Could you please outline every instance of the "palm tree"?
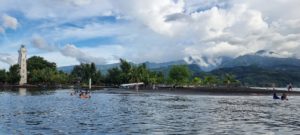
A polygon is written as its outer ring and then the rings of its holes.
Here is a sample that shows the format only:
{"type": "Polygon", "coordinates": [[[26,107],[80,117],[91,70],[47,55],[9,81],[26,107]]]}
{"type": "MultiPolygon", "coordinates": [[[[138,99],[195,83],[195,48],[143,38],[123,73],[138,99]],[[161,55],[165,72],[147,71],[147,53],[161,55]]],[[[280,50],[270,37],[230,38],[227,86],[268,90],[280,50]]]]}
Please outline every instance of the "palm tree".
{"type": "Polygon", "coordinates": [[[210,76],[205,76],[204,79],[204,84],[209,85],[207,86],[212,87],[214,85],[218,84],[219,81],[217,77],[216,76],[208,75],[210,76]]]}
{"type": "Polygon", "coordinates": [[[197,77],[195,77],[192,81],[193,85],[197,86],[197,87],[202,84],[202,82],[201,78],[197,77]]]}
{"type": "Polygon", "coordinates": [[[226,73],[223,79],[223,83],[226,84],[227,87],[230,86],[230,85],[238,82],[238,80],[236,80],[234,75],[226,73]]]}

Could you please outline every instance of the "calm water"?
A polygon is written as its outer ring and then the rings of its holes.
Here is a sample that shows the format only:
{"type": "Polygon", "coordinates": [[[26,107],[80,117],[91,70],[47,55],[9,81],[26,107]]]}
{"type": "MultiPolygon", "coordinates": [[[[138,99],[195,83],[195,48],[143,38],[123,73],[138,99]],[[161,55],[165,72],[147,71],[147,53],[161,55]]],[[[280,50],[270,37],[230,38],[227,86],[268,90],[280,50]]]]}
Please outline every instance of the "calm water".
{"type": "Polygon", "coordinates": [[[189,95],[179,95],[155,93],[134,93],[118,92],[98,91],[92,92],[92,99],[80,99],[74,96],[70,96],[71,90],[41,91],[32,91],[21,90],[17,91],[0,91],[0,134],[85,134],[295,134],[300,133],[300,97],[289,97],[290,101],[275,101],[269,96],[223,96],[189,95]]]}

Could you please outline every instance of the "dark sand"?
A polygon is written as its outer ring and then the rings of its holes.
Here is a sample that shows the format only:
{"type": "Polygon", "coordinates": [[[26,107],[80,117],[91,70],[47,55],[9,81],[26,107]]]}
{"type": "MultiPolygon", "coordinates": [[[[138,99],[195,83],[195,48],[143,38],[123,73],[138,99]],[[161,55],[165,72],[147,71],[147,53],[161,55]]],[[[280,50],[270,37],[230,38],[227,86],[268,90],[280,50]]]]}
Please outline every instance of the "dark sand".
{"type": "Polygon", "coordinates": [[[273,95],[274,91],[278,95],[280,96],[283,93],[287,93],[288,95],[299,96],[300,96],[300,91],[296,91],[278,90],[264,89],[244,88],[237,87],[231,88],[214,88],[202,87],[200,88],[178,88],[174,89],[168,88],[160,88],[155,90],[145,89],[140,89],[137,91],[134,89],[123,89],[113,88],[109,88],[103,89],[106,91],[104,92],[115,93],[131,93],[135,92],[154,93],[159,93],[174,94],[178,94],[197,95],[231,95],[236,96],[240,95],[259,96],[273,95]]]}

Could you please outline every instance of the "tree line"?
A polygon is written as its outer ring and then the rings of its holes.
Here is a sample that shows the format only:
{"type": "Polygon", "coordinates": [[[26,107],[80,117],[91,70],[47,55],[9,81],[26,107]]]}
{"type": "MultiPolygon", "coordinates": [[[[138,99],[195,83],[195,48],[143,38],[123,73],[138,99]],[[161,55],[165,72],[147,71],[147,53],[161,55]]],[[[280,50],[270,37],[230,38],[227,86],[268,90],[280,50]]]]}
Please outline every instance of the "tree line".
{"type": "MultiPolygon", "coordinates": [[[[239,84],[239,81],[234,78],[236,77],[230,74],[225,74],[221,76],[216,76],[207,74],[205,75],[197,75],[191,72],[187,66],[188,65],[175,65],[171,67],[167,74],[160,71],[152,71],[147,68],[146,64],[138,64],[140,65],[133,64],[123,59],[120,59],[120,64],[118,67],[114,67],[108,70],[106,74],[102,74],[100,70],[97,70],[95,63],[82,64],[75,66],[72,71],[68,74],[57,70],[57,67],[55,63],[49,62],[43,58],[38,56],[33,56],[27,60],[28,80],[28,84],[37,85],[72,85],[76,83],[80,82],[81,85],[88,85],[89,79],[91,79],[93,85],[97,85],[118,86],[121,84],[128,83],[143,82],[147,86],[151,87],[157,84],[162,84],[174,87],[191,86],[205,86],[212,87],[221,85],[225,86],[229,86],[239,84]]],[[[19,70],[19,65],[16,64],[11,66],[8,71],[0,70],[0,84],[18,84],[20,79],[19,70]]]]}
{"type": "MultiPolygon", "coordinates": [[[[69,79],[69,75],[61,71],[58,71],[55,63],[49,62],[44,59],[44,58],[37,56],[33,56],[27,60],[27,77],[28,84],[37,85],[41,85],[39,84],[46,85],[65,84],[69,84],[70,80],[69,79]]],[[[19,73],[20,71],[20,65],[16,64],[11,66],[10,67],[8,71],[4,70],[0,70],[0,83],[2,84],[6,84],[15,85],[19,83],[20,79],[21,78],[19,73]]]]}

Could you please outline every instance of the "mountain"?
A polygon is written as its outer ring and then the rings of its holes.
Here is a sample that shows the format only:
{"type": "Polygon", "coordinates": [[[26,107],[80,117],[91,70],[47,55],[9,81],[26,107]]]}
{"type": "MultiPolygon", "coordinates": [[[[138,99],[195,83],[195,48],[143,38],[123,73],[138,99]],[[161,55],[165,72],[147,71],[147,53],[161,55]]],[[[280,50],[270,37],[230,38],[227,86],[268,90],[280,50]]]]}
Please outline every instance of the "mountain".
{"type": "Polygon", "coordinates": [[[190,66],[191,64],[198,65],[201,69],[203,71],[208,72],[217,68],[224,63],[225,63],[232,60],[232,58],[224,56],[220,57],[213,58],[209,58],[204,56],[198,57],[200,56],[189,56],[191,57],[187,57],[184,59],[190,66]]]}
{"type": "MultiPolygon", "coordinates": [[[[254,53],[248,54],[240,56],[236,58],[224,57],[219,57],[213,58],[194,56],[186,57],[185,59],[181,60],[166,62],[161,63],[149,62],[145,62],[146,66],[153,71],[162,71],[163,73],[167,73],[173,65],[188,65],[189,69],[194,73],[204,72],[208,72],[214,71],[218,69],[228,68],[233,70],[237,67],[252,67],[252,66],[267,70],[273,69],[277,72],[282,70],[287,72],[297,70],[300,66],[300,60],[293,57],[284,57],[280,54],[272,51],[261,50],[254,53]]],[[[119,66],[119,62],[114,64],[96,65],[97,69],[101,71],[102,73],[106,74],[108,69],[119,66]]],[[[70,73],[75,65],[71,66],[60,67],[57,69],[65,72],[70,73]]]]}
{"type": "MultiPolygon", "coordinates": [[[[284,57],[280,54],[272,51],[260,50],[255,53],[243,55],[236,58],[223,57],[219,57],[212,59],[205,57],[197,57],[193,56],[185,58],[184,60],[180,60],[160,63],[149,62],[145,62],[146,66],[153,71],[159,71],[166,75],[169,71],[173,65],[187,65],[192,72],[194,76],[199,76],[202,78],[208,74],[215,75],[220,77],[228,73],[233,74],[242,83],[247,86],[253,86],[270,87],[272,83],[275,83],[277,87],[284,87],[290,82],[292,82],[294,86],[300,87],[300,59],[292,57],[284,57]]],[[[108,69],[119,66],[119,62],[114,64],[100,65],[96,65],[97,69],[101,71],[104,74],[106,74],[108,69]]],[[[71,72],[74,66],[66,66],[64,67],[59,67],[58,69],[63,71],[69,73],[71,72]]]]}
{"type": "MultiPolygon", "coordinates": [[[[96,68],[102,72],[100,73],[106,73],[108,69],[115,68],[113,67],[117,67],[121,64],[117,63],[115,63],[113,64],[100,65],[96,65],[96,68]]],[[[69,65],[71,66],[66,66],[58,67],[58,70],[62,71],[66,73],[71,73],[71,72],[76,65],[69,65]]]]}
{"type": "Polygon", "coordinates": [[[218,68],[241,67],[239,66],[249,66],[253,65],[264,68],[280,68],[278,67],[285,68],[291,66],[300,66],[300,59],[295,58],[291,57],[284,57],[278,53],[265,51],[264,49],[253,54],[249,54],[237,57],[237,58],[230,60],[221,64],[218,68]]]}
{"type": "MultiPolygon", "coordinates": [[[[173,61],[161,63],[147,62],[145,62],[146,66],[151,70],[156,71],[163,71],[161,72],[169,71],[170,68],[174,65],[188,65],[189,68],[193,71],[197,72],[201,71],[200,67],[196,64],[189,64],[184,60],[176,60],[178,61],[173,61]]],[[[117,63],[113,63],[115,64],[98,65],[96,65],[96,68],[102,72],[102,73],[106,74],[108,69],[115,68],[113,67],[117,67],[121,64],[117,63]]],[[[75,65],[71,65],[71,66],[58,67],[58,70],[60,70],[67,73],[70,73],[75,65]]]]}
{"type": "MultiPolygon", "coordinates": [[[[200,65],[194,64],[187,64],[187,66],[192,73],[193,74],[203,72],[199,66],[200,65]]],[[[157,68],[149,69],[153,71],[162,72],[166,77],[168,74],[168,73],[170,70],[172,66],[173,65],[169,65],[169,66],[157,68]]]]}
{"type": "Polygon", "coordinates": [[[155,69],[167,67],[174,65],[184,65],[188,63],[183,60],[176,60],[178,61],[173,61],[161,63],[147,62],[145,62],[146,66],[150,69],[155,69]]]}
{"type": "Polygon", "coordinates": [[[256,55],[260,56],[275,57],[284,57],[280,54],[272,51],[262,50],[260,50],[255,53],[253,54],[256,55]]]}
{"type": "Polygon", "coordinates": [[[300,85],[300,66],[290,66],[287,68],[264,68],[253,65],[251,66],[230,67],[228,68],[220,68],[212,71],[209,73],[217,76],[221,76],[227,73],[232,74],[237,77],[235,78],[244,84],[244,85],[249,86],[272,87],[272,84],[275,83],[276,87],[284,87],[291,82],[295,86],[299,87],[300,85]]]}
{"type": "Polygon", "coordinates": [[[228,61],[223,63],[217,68],[210,72],[209,73],[217,76],[221,76],[228,73],[235,75],[237,79],[244,83],[245,85],[256,86],[262,86],[262,87],[266,86],[271,87],[271,84],[274,83],[279,87],[285,87],[290,81],[296,86],[300,86],[300,59],[292,57],[285,57],[278,53],[264,50],[260,50],[255,53],[244,55],[228,61]]]}

